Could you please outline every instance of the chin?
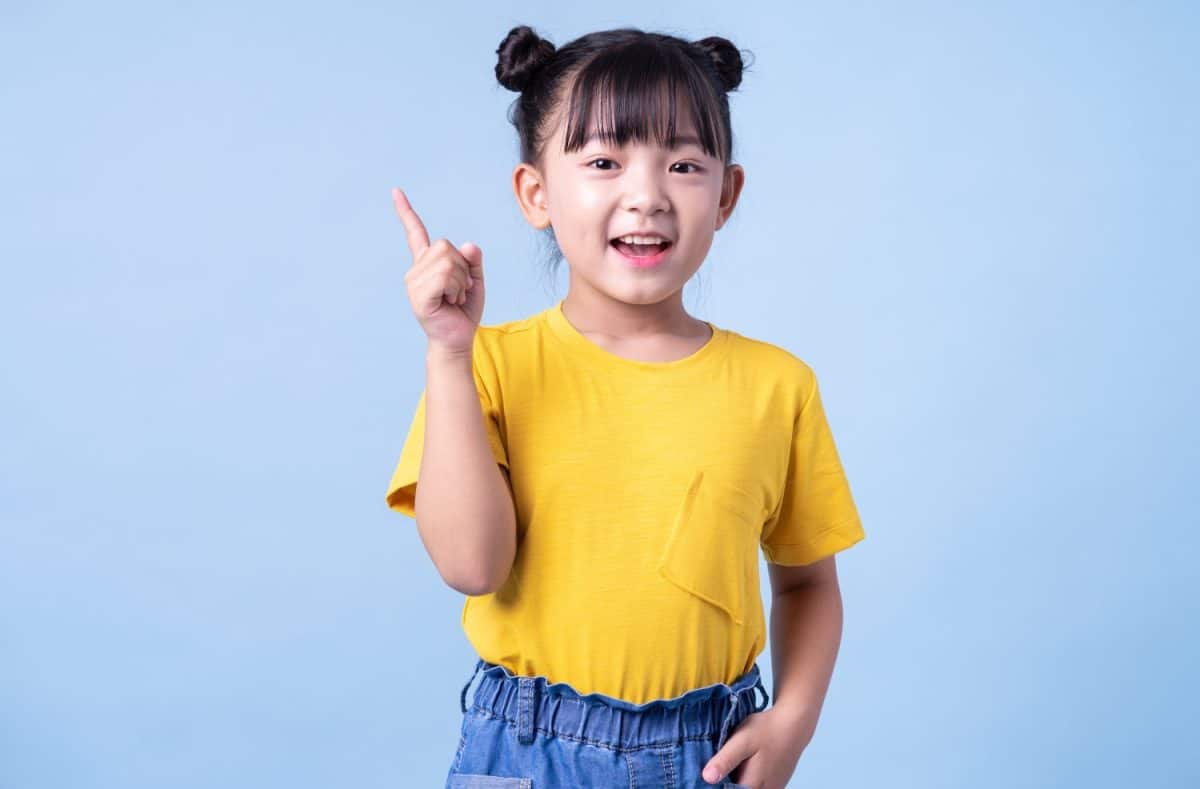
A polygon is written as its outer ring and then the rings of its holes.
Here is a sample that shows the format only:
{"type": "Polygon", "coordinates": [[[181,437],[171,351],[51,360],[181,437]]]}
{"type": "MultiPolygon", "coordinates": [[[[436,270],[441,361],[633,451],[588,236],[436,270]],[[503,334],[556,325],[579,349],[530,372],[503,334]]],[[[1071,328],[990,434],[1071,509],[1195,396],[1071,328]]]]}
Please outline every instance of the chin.
{"type": "Polygon", "coordinates": [[[670,283],[662,281],[637,283],[633,282],[614,283],[611,287],[603,288],[603,292],[612,299],[631,305],[648,306],[660,303],[674,296],[682,288],[683,283],[670,283]]]}

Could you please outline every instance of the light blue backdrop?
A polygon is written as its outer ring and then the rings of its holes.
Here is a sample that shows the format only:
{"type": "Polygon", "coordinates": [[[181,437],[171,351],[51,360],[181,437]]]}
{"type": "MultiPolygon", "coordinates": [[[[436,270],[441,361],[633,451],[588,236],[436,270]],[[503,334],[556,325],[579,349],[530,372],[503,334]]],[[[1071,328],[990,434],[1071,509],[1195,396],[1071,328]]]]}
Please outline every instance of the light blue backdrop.
{"type": "Polygon", "coordinates": [[[593,14],[555,2],[526,2],[518,13],[480,4],[111,4],[7,2],[0,8],[2,344],[0,479],[0,788],[439,787],[458,737],[460,691],[475,658],[460,628],[461,596],[441,584],[411,521],[386,509],[382,498],[423,382],[423,341],[401,279],[411,261],[388,191],[403,186],[434,236],[481,244],[488,285],[485,324],[527,316],[564,295],[541,276],[539,243],[511,198],[516,136],[504,115],[514,95],[494,82],[495,48],[511,26],[528,22],[560,45],[587,31],[627,24],[696,38],[720,33],[755,55],[732,105],[737,157],[749,174],[742,202],[684,297],[693,314],[790,349],[815,368],[868,536],[838,559],[847,615],[840,659],[816,737],[798,766],[792,787],[1186,787],[1200,783],[1198,688],[1197,352],[1200,17],[1193,3],[676,3],[653,10],[627,1],[593,14]]]}

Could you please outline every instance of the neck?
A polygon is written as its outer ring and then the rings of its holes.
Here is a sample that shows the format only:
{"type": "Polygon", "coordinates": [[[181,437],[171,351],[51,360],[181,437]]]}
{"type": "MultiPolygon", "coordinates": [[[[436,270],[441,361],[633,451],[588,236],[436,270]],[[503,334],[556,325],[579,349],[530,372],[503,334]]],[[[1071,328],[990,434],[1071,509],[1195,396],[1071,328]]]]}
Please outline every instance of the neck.
{"type": "Polygon", "coordinates": [[[707,336],[711,333],[706,323],[689,315],[682,305],[682,292],[678,291],[662,301],[642,304],[624,302],[590,288],[571,287],[563,301],[563,314],[581,333],[602,335],[615,338],[631,340],[665,336],[690,337],[707,336]]]}

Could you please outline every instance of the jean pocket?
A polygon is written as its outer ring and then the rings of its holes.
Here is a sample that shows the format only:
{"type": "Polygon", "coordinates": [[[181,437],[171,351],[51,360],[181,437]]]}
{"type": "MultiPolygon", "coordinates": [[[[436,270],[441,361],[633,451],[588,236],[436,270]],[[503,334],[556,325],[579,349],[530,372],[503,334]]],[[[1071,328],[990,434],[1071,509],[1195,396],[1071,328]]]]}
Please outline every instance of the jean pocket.
{"type": "Polygon", "coordinates": [[[677,510],[657,567],[659,574],[671,583],[725,611],[737,625],[744,625],[748,595],[758,594],[757,579],[758,541],[761,530],[761,503],[754,496],[710,469],[699,469],[693,474],[677,510]]]}
{"type": "Polygon", "coordinates": [[[450,775],[447,789],[533,789],[533,783],[531,778],[491,776],[479,774],[460,774],[450,775]]]}

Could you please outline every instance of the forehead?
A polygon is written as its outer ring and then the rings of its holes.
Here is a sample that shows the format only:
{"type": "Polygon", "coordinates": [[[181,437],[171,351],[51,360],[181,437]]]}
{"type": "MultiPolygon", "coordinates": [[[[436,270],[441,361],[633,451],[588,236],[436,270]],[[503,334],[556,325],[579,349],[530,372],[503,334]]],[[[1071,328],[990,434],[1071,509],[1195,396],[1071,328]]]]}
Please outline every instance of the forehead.
{"type": "MultiPolygon", "coordinates": [[[[662,147],[672,150],[677,150],[687,146],[693,146],[699,148],[703,147],[699,138],[692,129],[679,129],[673,139],[668,140],[662,147]]],[[[590,130],[584,141],[584,145],[601,144],[607,142],[598,134],[590,130]]],[[[644,144],[632,140],[632,145],[644,144]]],[[[652,141],[649,145],[657,145],[657,141],[652,141]]]]}
{"type": "MultiPolygon", "coordinates": [[[[665,140],[663,147],[674,150],[690,145],[703,148],[691,111],[685,102],[681,102],[675,107],[674,128],[674,136],[665,140]]],[[[602,121],[602,113],[608,113],[610,108],[593,106],[590,111],[583,142],[584,145],[612,143],[612,139],[605,139],[602,130],[612,131],[613,123],[602,121]]],[[[558,154],[563,151],[570,113],[570,109],[566,102],[562,102],[556,113],[553,147],[558,154]]],[[[628,145],[658,145],[657,140],[652,137],[648,142],[629,140],[628,145]]]]}

